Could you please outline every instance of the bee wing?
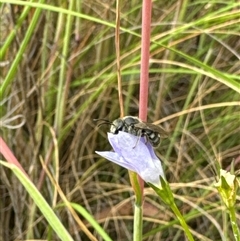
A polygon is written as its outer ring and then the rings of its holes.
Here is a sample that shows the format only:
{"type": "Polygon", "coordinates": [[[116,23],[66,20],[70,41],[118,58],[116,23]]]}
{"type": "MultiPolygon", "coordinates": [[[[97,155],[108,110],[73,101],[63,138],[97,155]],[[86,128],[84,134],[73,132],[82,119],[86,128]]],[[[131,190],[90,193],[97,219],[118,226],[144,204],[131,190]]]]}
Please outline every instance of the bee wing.
{"type": "Polygon", "coordinates": [[[164,138],[168,137],[168,133],[162,128],[161,127],[150,123],[144,122],[140,122],[136,124],[134,124],[135,129],[136,128],[137,128],[145,130],[153,130],[151,131],[156,132],[160,134],[162,138],[164,138]]]}

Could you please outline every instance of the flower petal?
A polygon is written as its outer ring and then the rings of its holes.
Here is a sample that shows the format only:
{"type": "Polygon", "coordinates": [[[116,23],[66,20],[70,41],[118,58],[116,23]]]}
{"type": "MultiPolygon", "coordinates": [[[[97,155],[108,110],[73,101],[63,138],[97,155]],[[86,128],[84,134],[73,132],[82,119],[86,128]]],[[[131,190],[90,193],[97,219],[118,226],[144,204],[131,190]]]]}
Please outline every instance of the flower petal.
{"type": "Polygon", "coordinates": [[[133,165],[131,164],[133,163],[129,163],[124,160],[122,156],[121,156],[117,153],[116,152],[104,151],[102,152],[96,151],[97,154],[109,160],[129,170],[136,172],[136,171],[133,165]]]}
{"type": "Polygon", "coordinates": [[[161,163],[155,154],[152,146],[148,141],[147,144],[144,137],[139,138],[139,137],[121,131],[116,135],[108,132],[109,143],[110,142],[115,152],[116,152],[123,158],[124,162],[134,167],[134,171],[138,173],[142,177],[145,182],[149,182],[155,185],[159,186],[160,184],[159,176],[162,176],[164,179],[164,174],[161,163]]]}

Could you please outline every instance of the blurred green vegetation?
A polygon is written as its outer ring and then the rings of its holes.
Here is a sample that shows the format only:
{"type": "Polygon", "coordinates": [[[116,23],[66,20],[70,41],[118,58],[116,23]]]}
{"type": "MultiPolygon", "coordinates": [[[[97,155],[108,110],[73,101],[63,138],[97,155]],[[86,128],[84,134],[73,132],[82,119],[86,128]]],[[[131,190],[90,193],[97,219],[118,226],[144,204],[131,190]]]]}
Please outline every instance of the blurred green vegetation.
{"type": "MultiPolygon", "coordinates": [[[[108,126],[97,127],[93,119],[100,118],[113,120],[119,117],[115,43],[115,1],[40,1],[36,3],[25,1],[0,1],[0,79],[1,83],[0,98],[1,135],[11,149],[48,202],[54,207],[61,202],[61,198],[54,196],[54,185],[44,172],[40,159],[42,158],[52,174],[58,181],[69,201],[81,204],[93,215],[113,240],[131,240],[133,215],[132,211],[133,195],[126,170],[101,158],[95,154],[95,150],[107,150],[111,149],[106,137],[108,126]],[[59,157],[55,156],[56,150],[53,140],[58,140],[59,157]]],[[[178,205],[192,230],[196,240],[225,240],[234,240],[225,208],[215,188],[212,187],[219,166],[227,170],[231,169],[232,161],[236,171],[240,166],[240,11],[240,3],[236,1],[198,1],[153,1],[150,70],[149,103],[148,121],[160,124],[169,132],[169,138],[163,140],[156,152],[163,162],[165,172],[175,194],[178,205]]],[[[7,169],[0,167],[0,236],[3,240],[46,239],[49,232],[47,224],[38,210],[32,210],[33,202],[15,176],[7,169]]],[[[120,36],[122,80],[125,114],[138,116],[139,72],[141,37],[141,1],[121,1],[121,32],[120,36]]],[[[184,234],[171,213],[147,186],[144,210],[144,240],[184,240],[184,234]]],[[[58,216],[75,240],[88,240],[68,213],[66,208],[57,209],[58,216]]],[[[85,221],[86,226],[91,230],[98,240],[102,240],[91,226],[85,221]]],[[[236,210],[240,210],[238,193],[236,210]]],[[[52,240],[59,240],[53,233],[52,240]]],[[[240,218],[237,212],[238,222],[240,218]]]]}

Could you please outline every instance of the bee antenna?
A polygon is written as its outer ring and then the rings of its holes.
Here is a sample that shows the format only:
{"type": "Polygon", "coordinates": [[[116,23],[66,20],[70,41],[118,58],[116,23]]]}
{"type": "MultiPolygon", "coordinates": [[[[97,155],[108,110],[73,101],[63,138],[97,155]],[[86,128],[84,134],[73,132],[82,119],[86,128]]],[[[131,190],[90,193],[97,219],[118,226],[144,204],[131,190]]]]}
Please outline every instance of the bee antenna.
{"type": "Polygon", "coordinates": [[[105,124],[112,125],[113,125],[113,123],[105,119],[93,119],[93,121],[105,121],[103,122],[98,124],[97,126],[100,127],[100,126],[105,124]]]}

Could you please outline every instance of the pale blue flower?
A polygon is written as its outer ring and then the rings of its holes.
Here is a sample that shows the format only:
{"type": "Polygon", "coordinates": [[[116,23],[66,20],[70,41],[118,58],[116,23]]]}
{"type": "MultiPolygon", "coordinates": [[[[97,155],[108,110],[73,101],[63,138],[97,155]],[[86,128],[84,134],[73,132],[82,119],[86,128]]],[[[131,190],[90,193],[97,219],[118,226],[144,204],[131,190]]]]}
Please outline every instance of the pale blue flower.
{"type": "Polygon", "coordinates": [[[108,133],[108,139],[115,152],[107,151],[102,152],[96,151],[96,153],[109,160],[127,169],[137,173],[145,182],[150,183],[158,187],[161,187],[160,180],[160,176],[164,178],[164,173],[162,167],[161,162],[155,154],[152,145],[146,141],[146,138],[142,137],[140,138],[125,132],[121,131],[117,134],[108,133]]]}

